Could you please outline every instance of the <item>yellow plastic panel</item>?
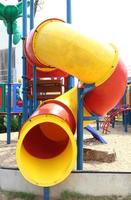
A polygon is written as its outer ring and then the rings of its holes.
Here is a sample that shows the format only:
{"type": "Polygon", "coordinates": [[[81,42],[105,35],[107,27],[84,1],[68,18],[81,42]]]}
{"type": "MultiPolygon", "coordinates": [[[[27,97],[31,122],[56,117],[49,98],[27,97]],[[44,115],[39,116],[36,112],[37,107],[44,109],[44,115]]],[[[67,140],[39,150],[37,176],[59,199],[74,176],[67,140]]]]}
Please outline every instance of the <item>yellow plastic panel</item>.
{"type": "Polygon", "coordinates": [[[45,63],[49,65],[54,66],[78,78],[83,82],[88,83],[96,83],[96,85],[99,85],[109,78],[115,69],[118,62],[118,54],[117,50],[113,45],[109,44],[102,43],[95,40],[84,35],[73,29],[71,25],[64,23],[60,21],[49,20],[40,25],[36,30],[33,40],[33,48],[36,58],[43,64],[45,63]]]}
{"type": "MultiPolygon", "coordinates": [[[[72,112],[74,116],[75,120],[77,120],[77,108],[78,104],[77,99],[77,87],[75,87],[73,88],[67,92],[60,96],[55,99],[58,100],[62,102],[63,103],[69,107],[72,112]]],[[[91,115],[84,107],[84,116],[88,116],[87,117],[91,116],[91,115]]],[[[83,127],[84,127],[89,124],[93,122],[91,121],[84,121],[83,123],[83,127]]]]}
{"type": "MultiPolygon", "coordinates": [[[[55,116],[49,115],[40,115],[36,117],[34,117],[26,122],[22,128],[20,133],[20,137],[17,144],[16,154],[16,158],[18,166],[22,174],[25,178],[27,180],[33,184],[40,186],[46,187],[56,185],[56,184],[61,182],[70,174],[73,169],[74,168],[77,155],[76,141],[67,123],[59,118],[55,116]],[[66,132],[69,138],[68,144],[67,145],[64,151],[60,154],[51,158],[45,159],[40,159],[36,157],[31,155],[24,147],[23,142],[26,136],[33,127],[44,122],[50,122],[54,123],[63,128],[66,132]]],[[[36,144],[37,144],[37,140],[36,139],[36,144]]]]}

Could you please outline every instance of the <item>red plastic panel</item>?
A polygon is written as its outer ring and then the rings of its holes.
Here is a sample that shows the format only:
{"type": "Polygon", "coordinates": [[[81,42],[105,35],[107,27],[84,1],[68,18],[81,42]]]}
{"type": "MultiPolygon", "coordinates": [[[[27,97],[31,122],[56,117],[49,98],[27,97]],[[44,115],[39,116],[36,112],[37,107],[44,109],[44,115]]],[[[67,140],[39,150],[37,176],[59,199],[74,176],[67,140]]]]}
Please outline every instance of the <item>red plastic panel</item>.
{"type": "MultiPolygon", "coordinates": [[[[66,77],[69,75],[67,73],[62,71],[58,69],[53,70],[48,72],[46,70],[45,72],[43,71],[37,70],[37,76],[38,78],[53,77],[66,77]]],[[[27,71],[27,77],[30,79],[32,79],[33,75],[33,71],[32,66],[34,65],[30,63],[27,57],[27,69],[26,67],[27,71]]]]}
{"type": "Polygon", "coordinates": [[[104,115],[114,107],[120,100],[124,94],[125,88],[126,90],[127,78],[127,71],[125,66],[122,61],[119,61],[118,65],[117,65],[116,69],[109,79],[103,83],[103,84],[97,87],[93,90],[86,94],[84,98],[84,105],[86,109],[90,112],[95,114],[99,116],[103,116],[104,115]]]}
{"type": "Polygon", "coordinates": [[[61,118],[62,119],[68,123],[74,135],[76,127],[76,123],[73,115],[70,109],[64,104],[63,103],[56,100],[48,100],[48,101],[44,103],[44,104],[37,108],[37,109],[33,114],[31,117],[39,115],[47,114],[54,115],[61,118]]]}
{"type": "MultiPolygon", "coordinates": [[[[58,155],[62,152],[63,152],[66,147],[68,143],[69,138],[68,137],[66,133],[62,128],[57,125],[50,123],[50,125],[47,123],[43,123],[42,125],[43,127],[44,129],[40,129],[40,126],[38,125],[32,128],[26,136],[23,142],[24,147],[28,152],[29,153],[33,156],[42,159],[47,159],[52,158],[58,155]],[[61,141],[60,141],[58,137],[58,142],[56,137],[56,141],[50,139],[45,136],[48,135],[48,131],[51,131],[47,129],[50,127],[52,133],[54,133],[58,130],[59,130],[59,134],[63,134],[63,132],[65,136],[66,135],[65,139],[61,141]],[[45,132],[44,128],[47,131],[45,135],[44,132],[45,132]]],[[[58,136],[59,138],[59,135],[58,136]]]]}
{"type": "Polygon", "coordinates": [[[35,31],[35,29],[32,29],[29,35],[30,36],[27,36],[24,46],[25,50],[24,48],[25,52],[25,54],[28,61],[28,62],[32,62],[30,63],[37,65],[35,66],[41,67],[42,65],[37,59],[34,54],[33,49],[32,42],[33,44],[33,39],[35,31]]]}

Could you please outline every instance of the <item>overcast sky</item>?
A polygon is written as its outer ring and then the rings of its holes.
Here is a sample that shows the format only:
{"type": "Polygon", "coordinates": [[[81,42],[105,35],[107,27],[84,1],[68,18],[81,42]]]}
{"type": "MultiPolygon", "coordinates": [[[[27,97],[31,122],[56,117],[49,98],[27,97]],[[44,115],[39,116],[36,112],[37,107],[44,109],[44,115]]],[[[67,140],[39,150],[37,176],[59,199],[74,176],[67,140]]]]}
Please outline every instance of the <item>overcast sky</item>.
{"type": "MultiPolygon", "coordinates": [[[[72,24],[77,28],[86,34],[91,36],[97,39],[105,40],[105,41],[114,43],[118,48],[121,56],[127,65],[131,65],[131,0],[72,0],[72,24]]],[[[39,20],[37,20],[37,24],[38,23],[44,19],[52,17],[56,17],[64,19],[66,19],[66,0],[45,0],[45,5],[43,11],[43,16],[40,12],[38,15],[39,20]]]]}
{"type": "MultiPolygon", "coordinates": [[[[118,48],[121,56],[126,64],[127,66],[131,65],[131,0],[72,0],[72,22],[73,26],[74,26],[82,32],[97,39],[105,40],[105,41],[114,43],[118,48]]],[[[43,20],[48,18],[55,17],[60,18],[66,20],[66,0],[45,0],[45,3],[43,7],[43,10],[37,14],[36,19],[36,24],[38,24],[43,20]]],[[[4,2],[5,4],[12,3],[14,4],[18,1],[14,0],[0,0],[0,2],[4,2]]]]}

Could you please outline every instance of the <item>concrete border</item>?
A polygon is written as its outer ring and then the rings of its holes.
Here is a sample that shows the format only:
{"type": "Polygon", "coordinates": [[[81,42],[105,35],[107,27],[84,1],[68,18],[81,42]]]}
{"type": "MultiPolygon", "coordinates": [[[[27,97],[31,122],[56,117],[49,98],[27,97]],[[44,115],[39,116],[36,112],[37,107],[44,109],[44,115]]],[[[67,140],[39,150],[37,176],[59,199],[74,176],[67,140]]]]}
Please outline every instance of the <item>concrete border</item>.
{"type": "MultiPolygon", "coordinates": [[[[102,195],[127,195],[131,194],[131,173],[117,173],[107,172],[109,173],[103,172],[83,172],[81,173],[72,173],[64,182],[53,187],[51,187],[51,191],[50,193],[52,197],[59,197],[60,193],[65,190],[73,191],[78,192],[84,194],[99,196],[102,195]]],[[[0,169],[0,188],[4,190],[11,191],[31,192],[30,193],[42,195],[43,191],[43,188],[42,188],[32,185],[25,180],[22,176],[18,170],[8,169],[0,169]]]]}

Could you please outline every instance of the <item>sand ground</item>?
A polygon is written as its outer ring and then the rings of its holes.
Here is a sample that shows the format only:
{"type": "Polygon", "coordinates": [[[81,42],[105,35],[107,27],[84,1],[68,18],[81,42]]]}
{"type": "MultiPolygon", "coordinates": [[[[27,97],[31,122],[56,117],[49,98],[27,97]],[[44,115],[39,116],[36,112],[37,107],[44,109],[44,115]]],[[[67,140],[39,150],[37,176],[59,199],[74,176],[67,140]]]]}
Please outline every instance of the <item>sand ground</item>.
{"type": "MultiPolygon", "coordinates": [[[[100,162],[88,161],[88,163],[84,163],[84,170],[103,171],[124,171],[128,172],[131,171],[131,127],[128,128],[128,133],[125,133],[123,128],[122,125],[116,125],[115,129],[111,128],[109,129],[111,133],[105,134],[101,134],[105,140],[106,140],[107,144],[102,144],[95,142],[90,143],[88,146],[94,149],[107,150],[111,149],[115,151],[116,153],[116,161],[115,161],[111,163],[104,163],[100,162]]],[[[16,145],[18,138],[18,133],[12,133],[11,136],[11,144],[7,145],[6,142],[6,134],[0,134],[0,167],[14,168],[18,167],[17,166],[15,157],[16,145]]],[[[92,137],[88,132],[84,131],[84,138],[88,138],[92,137]]]]}
{"type": "MultiPolygon", "coordinates": [[[[101,134],[106,142],[107,142],[107,144],[93,143],[88,146],[96,150],[99,149],[97,150],[111,151],[115,151],[116,153],[116,159],[114,162],[110,163],[104,163],[100,162],[88,161],[88,163],[84,163],[84,168],[85,170],[102,171],[113,171],[117,172],[118,171],[131,172],[131,127],[128,128],[128,133],[124,132],[124,128],[120,125],[118,125],[114,128],[110,128],[110,133],[106,134],[101,134]]],[[[89,134],[90,133],[85,133],[85,137],[90,137],[89,134]]]]}

